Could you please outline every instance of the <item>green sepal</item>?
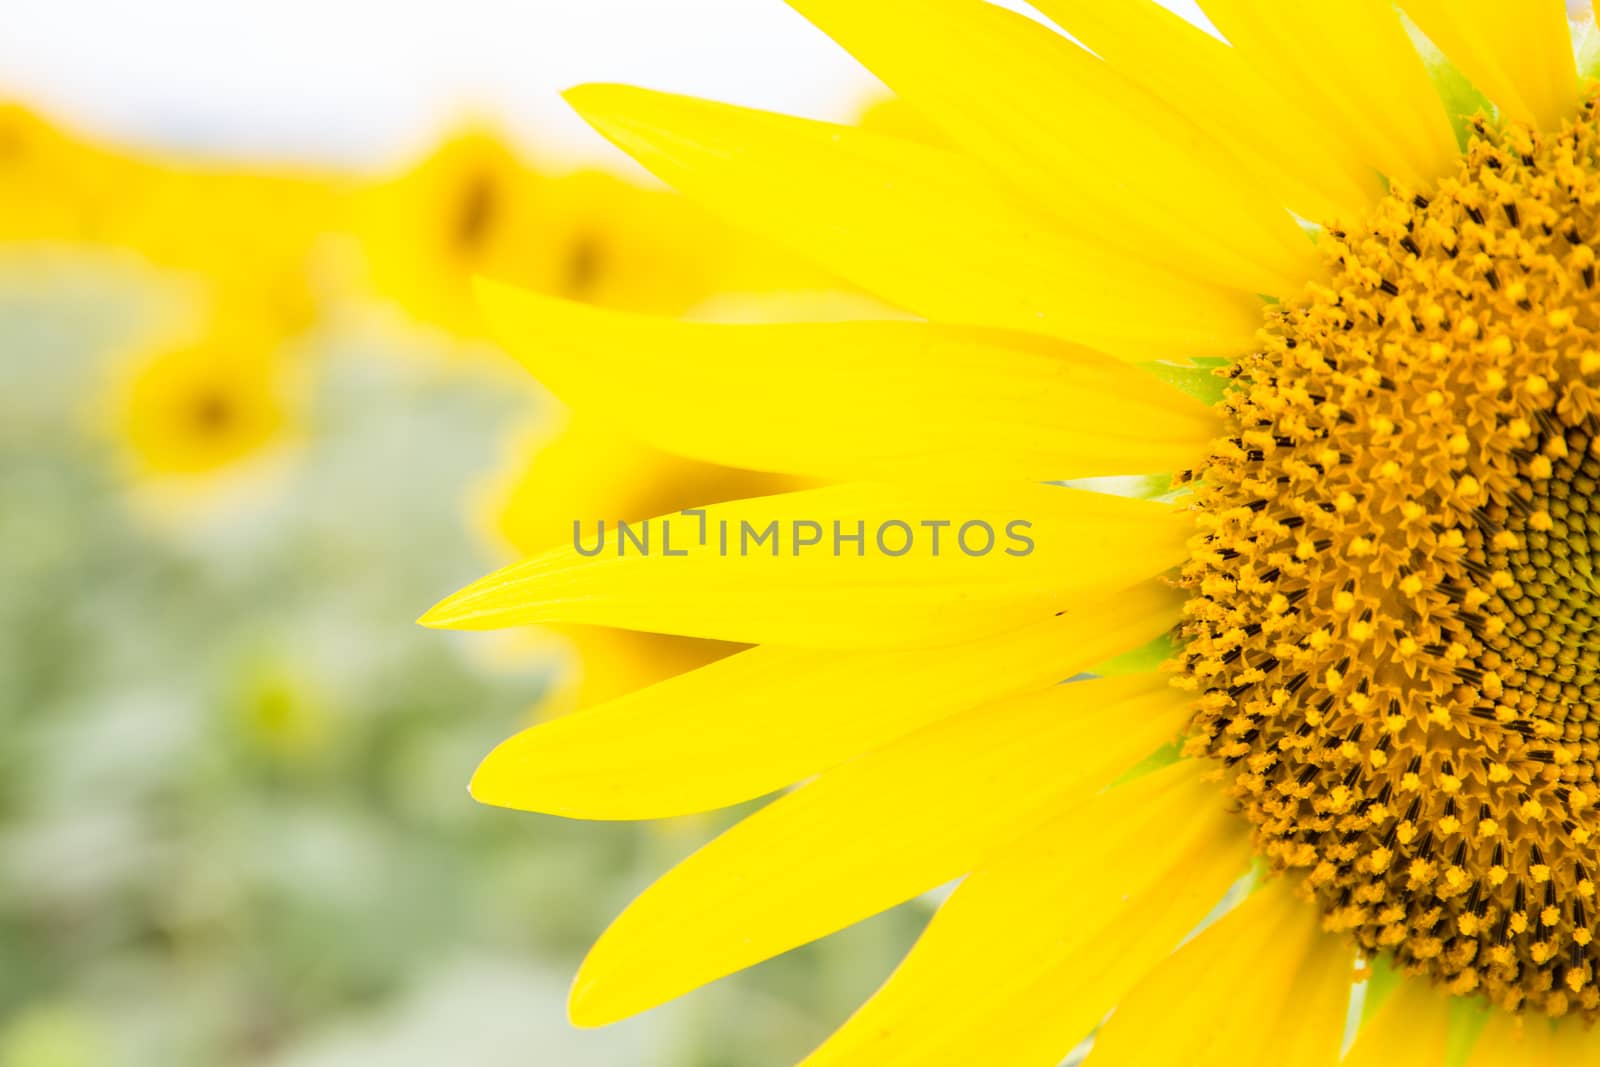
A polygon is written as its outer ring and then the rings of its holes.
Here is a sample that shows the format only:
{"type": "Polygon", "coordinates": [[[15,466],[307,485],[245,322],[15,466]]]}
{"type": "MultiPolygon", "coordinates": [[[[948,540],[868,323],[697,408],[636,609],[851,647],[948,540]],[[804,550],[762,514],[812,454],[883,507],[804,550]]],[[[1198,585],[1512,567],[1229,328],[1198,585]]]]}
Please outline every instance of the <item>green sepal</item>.
{"type": "Polygon", "coordinates": [[[1222,398],[1229,384],[1228,380],[1217,372],[1231,364],[1230,360],[1214,357],[1193,358],[1188,364],[1157,361],[1139,363],[1139,367],[1160,381],[1208,405],[1216,405],[1222,398]]]}

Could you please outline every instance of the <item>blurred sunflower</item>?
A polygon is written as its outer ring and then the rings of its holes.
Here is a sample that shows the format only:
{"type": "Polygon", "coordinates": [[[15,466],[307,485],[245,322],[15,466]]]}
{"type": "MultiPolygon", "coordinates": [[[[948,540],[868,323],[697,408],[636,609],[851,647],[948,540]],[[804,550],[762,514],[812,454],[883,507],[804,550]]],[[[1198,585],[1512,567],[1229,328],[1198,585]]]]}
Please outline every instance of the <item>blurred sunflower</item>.
{"type": "Polygon", "coordinates": [[[63,129],[32,110],[15,103],[0,103],[0,241],[87,241],[100,239],[115,222],[125,198],[136,196],[141,183],[138,168],[122,156],[63,129]]]}
{"type": "Polygon", "coordinates": [[[667,190],[645,188],[597,170],[547,176],[519,157],[506,141],[486,129],[473,127],[451,136],[412,169],[359,195],[356,215],[374,289],[420,320],[465,337],[482,337],[485,328],[471,291],[472,276],[486,273],[543,293],[624,310],[677,315],[720,293],[810,284],[821,274],[715,221],[714,216],[667,190]]]}
{"type": "Polygon", "coordinates": [[[294,424],[294,399],[290,372],[277,335],[267,330],[246,328],[243,320],[230,315],[212,321],[197,337],[159,344],[131,358],[115,402],[115,430],[131,470],[140,477],[159,478],[211,475],[263,454],[290,439],[294,424]]]}
{"type": "Polygon", "coordinates": [[[573,1019],[588,1026],[619,1019],[963,877],[903,966],[807,1065],[1054,1064],[1098,1026],[1089,1063],[1330,1064],[1338,1061],[1358,962],[1388,957],[1406,977],[1363,1021],[1346,1064],[1444,1063],[1460,996],[1493,1003],[1478,1062],[1574,1062],[1598,1047],[1586,1026],[1600,1016],[1592,835],[1600,824],[1600,644],[1594,636],[1600,473],[1600,319],[1592,242],[1600,238],[1600,97],[1580,89],[1564,3],[1412,0],[1290,5],[1202,0],[1223,41],[1146,1],[1041,0],[1035,5],[1085,46],[982,0],[791,0],[937,127],[948,146],[610,85],[574,90],[569,99],[600,131],[682,191],[927,321],[727,326],[603,312],[491,285],[482,294],[496,332],[560,398],[683,457],[839,483],[663,516],[651,526],[682,558],[574,541],[494,574],[439,604],[423,622],[469,629],[560,622],[632,627],[757,646],[510,738],[483,762],[472,789],[485,802],[588,819],[650,818],[718,808],[804,782],[696,853],[634,902],[593,949],[572,992],[573,1019]],[[1168,681],[1147,674],[1056,684],[1175,627],[1182,638],[1168,681]],[[1182,506],[1052,485],[1049,481],[1175,470],[1182,506]],[[973,551],[964,531],[1011,527],[1024,519],[1028,550],[973,551]],[[707,530],[777,530],[773,553],[723,550],[707,530]],[[1184,392],[1207,393],[1192,359],[1226,360],[1231,383],[1210,408],[1184,392]],[[1252,865],[1274,875],[1214,923],[1207,917],[1252,865]],[[833,520],[833,551],[803,552],[814,520],[833,520]],[[1180,736],[1184,758],[1149,772],[1146,758],[1180,736]],[[1495,109],[1460,122],[1469,98],[1495,109]]]}
{"type": "Polygon", "coordinates": [[[563,254],[544,260],[542,280],[489,273],[540,292],[619,310],[658,314],[678,314],[691,310],[710,298],[735,293],[757,293],[822,284],[825,275],[778,248],[725,225],[699,205],[669,190],[644,187],[603,171],[589,170],[564,175],[553,182],[546,210],[546,228],[563,254]]]}
{"type": "Polygon", "coordinates": [[[503,271],[534,246],[539,232],[531,211],[542,198],[546,179],[518,157],[505,141],[486,128],[472,125],[441,141],[432,153],[402,173],[357,194],[355,216],[373,286],[379,294],[397,302],[419,320],[470,336],[482,332],[467,283],[474,272],[503,271]]]}
{"type": "Polygon", "coordinates": [[[342,181],[296,170],[239,170],[154,160],[138,162],[138,190],[124,194],[117,219],[100,238],[103,243],[130,250],[152,266],[196,279],[208,289],[216,321],[238,318],[286,336],[309,329],[322,316],[324,301],[316,274],[320,241],[342,223],[342,181]]]}
{"type": "Polygon", "coordinates": [[[235,169],[144,154],[98,142],[54,124],[18,104],[0,105],[0,241],[45,242],[125,250],[152,267],[185,275],[208,288],[219,320],[235,315],[259,320],[284,334],[305,329],[319,316],[322,299],[315,275],[319,241],[342,225],[343,181],[294,168],[235,169]]]}

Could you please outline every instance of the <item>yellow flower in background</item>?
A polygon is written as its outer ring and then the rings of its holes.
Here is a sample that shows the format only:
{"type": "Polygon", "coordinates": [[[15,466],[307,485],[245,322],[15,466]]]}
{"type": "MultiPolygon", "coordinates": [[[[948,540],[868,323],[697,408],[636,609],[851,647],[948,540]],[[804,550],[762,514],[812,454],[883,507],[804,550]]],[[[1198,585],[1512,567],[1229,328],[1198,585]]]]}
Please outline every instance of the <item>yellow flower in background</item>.
{"type": "Polygon", "coordinates": [[[949,146],[617,86],[576,89],[569,99],[595,127],[681,191],[926,321],[715,326],[593,310],[494,284],[482,292],[495,332],[564,402],[691,460],[834,481],[819,488],[659,516],[655,552],[569,538],[441,602],[423,622],[462,629],[577,622],[740,642],[755,647],[514,736],[489,755],[472,782],[483,802],[586,819],[650,819],[731,806],[804,782],[693,855],[634,902],[595,946],[573,989],[572,1017],[587,1026],[621,1019],[954,880],[964,879],[885,987],[807,1061],[807,1065],[1053,1065],[1099,1025],[1089,1063],[1335,1064],[1360,960],[1391,960],[1407,977],[1366,1018],[1344,1063],[1445,1062],[1453,994],[1494,1004],[1474,1054],[1478,1063],[1575,1062],[1599,1048],[1594,833],[1600,829],[1593,570],[1600,335],[1593,244],[1600,239],[1600,102],[1579,89],[1564,3],[1399,1],[1409,19],[1455,66],[1435,81],[1406,22],[1383,0],[1298,5],[1202,0],[1224,43],[1147,1],[1039,0],[1036,6],[1092,52],[1039,23],[977,0],[791,0],[940,130],[949,146]],[[1185,641],[1168,679],[1144,674],[1056,684],[1179,626],[1185,641]],[[1176,505],[1047,484],[1059,479],[1193,470],[1176,505]],[[1232,386],[1210,409],[1168,384],[1197,377],[1168,363],[1207,357],[1229,362],[1232,386]],[[1448,78],[1466,77],[1497,112],[1463,128],[1448,78]],[[1277,875],[1187,941],[1253,864],[1277,875]],[[1128,772],[1178,737],[1185,757],[1149,774],[1128,772]],[[728,551],[716,531],[778,532],[728,551]]]}
{"type": "Polygon", "coordinates": [[[497,135],[474,126],[449,137],[426,158],[402,174],[357,194],[356,221],[373,287],[421,321],[469,335],[478,333],[478,318],[467,284],[472,274],[508,260],[521,248],[533,247],[539,235],[531,211],[542,200],[544,180],[497,135]]]}
{"type": "Polygon", "coordinates": [[[293,170],[239,170],[153,160],[142,163],[139,193],[125,197],[116,226],[106,235],[105,243],[133,251],[152,266],[200,279],[215,295],[218,320],[233,317],[259,322],[286,335],[307,330],[322,317],[328,298],[318,277],[319,246],[325,236],[342,226],[345,197],[341,180],[293,170]]]}
{"type": "Polygon", "coordinates": [[[159,341],[145,342],[133,355],[114,361],[108,426],[133,477],[160,481],[216,474],[263,455],[289,437],[294,399],[286,347],[323,319],[330,296],[318,275],[321,244],[344,224],[343,181],[294,168],[246,168],[170,158],[101,143],[52,124],[18,105],[0,106],[0,240],[16,251],[43,241],[89,259],[120,256],[148,269],[139,279],[155,283],[146,298],[159,305],[169,289],[180,296],[185,323],[178,331],[158,327],[159,341]]]}
{"type": "Polygon", "coordinates": [[[343,226],[343,181],[295,168],[241,168],[173,159],[98,142],[53,124],[19,104],[0,105],[0,241],[58,243],[131,252],[150,266],[198,278],[221,299],[220,319],[234,313],[270,322],[285,332],[304,330],[320,316],[325,297],[318,289],[316,258],[321,238],[343,226]]]}
{"type": "Polygon", "coordinates": [[[597,170],[547,176],[519,157],[505,141],[485,129],[473,128],[453,135],[414,168],[359,195],[358,222],[373,287],[419,320],[467,337],[483,336],[484,327],[470,288],[473,276],[481,274],[507,279],[540,292],[624,310],[677,314],[724,292],[816,284],[821,274],[719,224],[702,209],[665,190],[645,188],[597,170]]]}
{"type": "Polygon", "coordinates": [[[838,287],[827,276],[773,246],[724,225],[698,204],[668,190],[642,187],[603,171],[589,170],[563,175],[552,184],[548,221],[566,255],[546,261],[544,284],[489,270],[483,273],[552,295],[612,309],[659,314],[677,314],[691,310],[711,298],[736,293],[762,294],[776,290],[838,287]]]}
{"type": "Polygon", "coordinates": [[[209,323],[198,337],[157,345],[129,360],[115,403],[116,433],[131,470],[139,476],[158,478],[210,475],[260,456],[290,440],[295,422],[296,403],[292,369],[278,335],[263,329],[249,330],[241,320],[229,318],[209,323]]]}
{"type": "Polygon", "coordinates": [[[236,732],[246,749],[267,761],[302,767],[312,765],[331,748],[338,725],[331,698],[301,664],[275,657],[264,657],[239,669],[232,696],[236,732]]]}
{"type": "Polygon", "coordinates": [[[142,177],[127,159],[55,125],[36,112],[16,103],[0,103],[0,241],[89,241],[101,239],[114,226],[124,199],[138,196],[142,177]]]}

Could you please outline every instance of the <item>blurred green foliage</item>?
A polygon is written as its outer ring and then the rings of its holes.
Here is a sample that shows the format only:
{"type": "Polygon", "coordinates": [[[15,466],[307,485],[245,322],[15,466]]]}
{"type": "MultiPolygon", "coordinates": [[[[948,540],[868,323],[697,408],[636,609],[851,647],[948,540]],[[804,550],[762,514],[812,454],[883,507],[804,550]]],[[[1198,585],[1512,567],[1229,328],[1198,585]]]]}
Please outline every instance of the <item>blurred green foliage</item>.
{"type": "Polygon", "coordinates": [[[164,515],[142,505],[89,414],[116,350],[142,312],[141,285],[120,273],[47,268],[30,261],[0,276],[0,997],[0,1067],[203,1067],[471,1062],[538,1067],[757,1067],[792,1063],[883,979],[925,915],[916,905],[727,981],[641,1019],[595,1035],[567,1030],[564,989],[587,945],[636,891],[716,828],[711,821],[662,828],[580,824],[477,807],[464,789],[476,760],[525,722],[545,683],[538,666],[487,665],[472,644],[412,626],[421,608],[492,566],[468,538],[460,504],[465,487],[492,462],[499,434],[528,404],[508,376],[439,354],[392,351],[419,343],[330,327],[312,340],[319,384],[297,454],[267,481],[192,514],[164,515]]]}

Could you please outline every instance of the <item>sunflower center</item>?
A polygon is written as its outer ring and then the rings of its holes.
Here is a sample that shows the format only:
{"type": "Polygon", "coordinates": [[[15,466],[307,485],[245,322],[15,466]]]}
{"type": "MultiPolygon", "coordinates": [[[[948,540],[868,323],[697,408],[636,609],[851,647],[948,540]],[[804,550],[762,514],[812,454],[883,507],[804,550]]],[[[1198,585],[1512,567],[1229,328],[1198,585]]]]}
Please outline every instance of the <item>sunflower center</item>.
{"type": "Polygon", "coordinates": [[[208,389],[195,396],[190,409],[190,418],[197,434],[203,436],[212,436],[222,434],[234,420],[234,406],[228,396],[220,390],[208,389]]]}
{"type": "Polygon", "coordinates": [[[1600,1016],[1600,948],[1594,942],[1600,754],[1600,316],[1592,242],[1600,242],[1600,126],[1593,98],[1559,136],[1478,125],[1459,173],[1425,196],[1396,188],[1363,226],[1324,234],[1332,276],[1309,287],[1302,303],[1273,308],[1258,352],[1239,362],[1222,408],[1232,427],[1199,473],[1194,500],[1199,531],[1182,578],[1190,592],[1180,682],[1198,693],[1190,750],[1215,758],[1273,867],[1302,872],[1331,929],[1350,933],[1369,955],[1390,951],[1408,973],[1430,973],[1456,993],[1480,991],[1507,1009],[1600,1016]]]}
{"type": "Polygon", "coordinates": [[[470,175],[463,184],[452,220],[450,235],[451,244],[461,254],[469,258],[481,251],[498,219],[502,206],[502,194],[493,175],[484,170],[470,175]]]}

